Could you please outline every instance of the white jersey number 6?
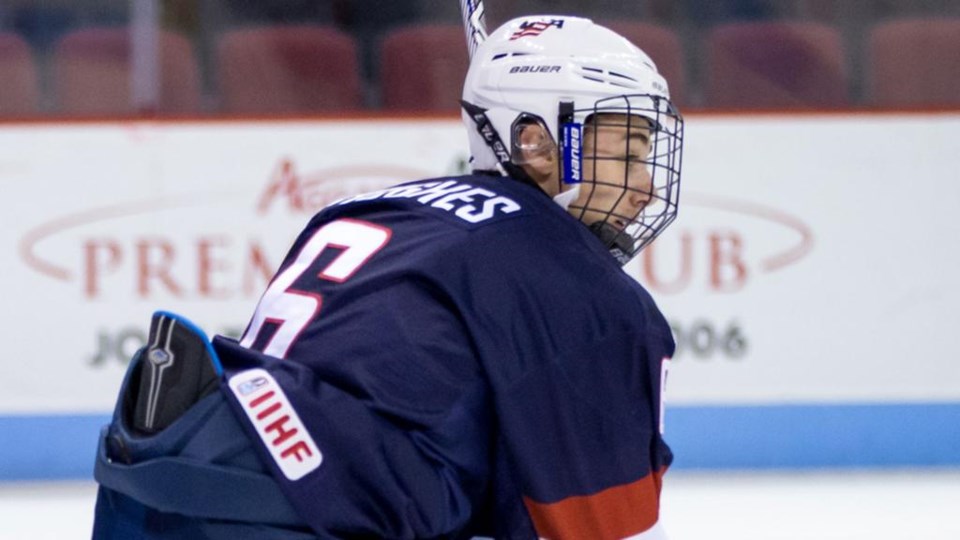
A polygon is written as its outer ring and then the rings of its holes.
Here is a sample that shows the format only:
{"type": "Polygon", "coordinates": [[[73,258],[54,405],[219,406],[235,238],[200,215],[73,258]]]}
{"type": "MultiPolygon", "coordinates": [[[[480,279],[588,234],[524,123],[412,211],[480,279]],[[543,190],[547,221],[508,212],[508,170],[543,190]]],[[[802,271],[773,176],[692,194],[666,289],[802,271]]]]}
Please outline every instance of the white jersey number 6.
{"type": "Polygon", "coordinates": [[[291,346],[303,330],[320,312],[323,300],[319,293],[293,289],[292,285],[308,270],[327,247],[339,248],[343,250],[337,257],[318,273],[318,278],[339,283],[346,281],[371,257],[390,240],[391,230],[368,222],[349,219],[341,219],[327,224],[318,229],[304,245],[293,263],[277,275],[264,293],[257,307],[252,320],[240,342],[243,347],[251,348],[267,323],[280,325],[263,350],[264,353],[279,358],[284,358],[291,346]]]}

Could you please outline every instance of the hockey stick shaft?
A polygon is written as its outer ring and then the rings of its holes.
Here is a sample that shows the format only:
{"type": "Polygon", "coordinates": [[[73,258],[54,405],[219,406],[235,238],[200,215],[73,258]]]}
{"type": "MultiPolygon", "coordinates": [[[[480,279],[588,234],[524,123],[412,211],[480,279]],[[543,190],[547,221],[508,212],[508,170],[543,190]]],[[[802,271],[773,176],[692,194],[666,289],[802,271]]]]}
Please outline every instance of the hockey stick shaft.
{"type": "Polygon", "coordinates": [[[476,49],[487,37],[487,33],[483,0],[459,0],[470,60],[472,59],[476,49]]]}

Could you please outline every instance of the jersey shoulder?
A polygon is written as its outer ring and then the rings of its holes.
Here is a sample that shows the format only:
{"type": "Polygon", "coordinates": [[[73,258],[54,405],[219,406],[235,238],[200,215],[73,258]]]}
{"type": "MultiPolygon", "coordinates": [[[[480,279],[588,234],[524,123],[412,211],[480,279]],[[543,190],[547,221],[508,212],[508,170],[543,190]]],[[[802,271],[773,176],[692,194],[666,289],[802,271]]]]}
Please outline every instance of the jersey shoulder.
{"type": "MultiPolygon", "coordinates": [[[[579,283],[577,294],[586,293],[582,284],[605,282],[610,275],[623,273],[592,233],[535,186],[508,178],[482,174],[427,179],[401,184],[335,201],[313,218],[303,237],[334,221],[345,219],[366,221],[390,231],[390,244],[381,257],[386,267],[399,271],[418,270],[444,281],[454,275],[489,275],[497,283],[512,282],[531,287],[530,283],[579,283]]],[[[475,287],[482,280],[472,278],[475,287]]]]}

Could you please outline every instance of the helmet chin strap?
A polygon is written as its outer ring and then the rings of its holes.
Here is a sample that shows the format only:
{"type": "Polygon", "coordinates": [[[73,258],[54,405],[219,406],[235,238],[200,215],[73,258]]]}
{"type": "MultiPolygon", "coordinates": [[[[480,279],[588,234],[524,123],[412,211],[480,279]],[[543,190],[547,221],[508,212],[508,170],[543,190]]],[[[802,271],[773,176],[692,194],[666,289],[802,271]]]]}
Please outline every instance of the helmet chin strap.
{"type": "Polygon", "coordinates": [[[622,234],[614,227],[603,221],[598,221],[588,226],[591,232],[608,248],[610,253],[618,262],[621,266],[629,262],[634,252],[634,240],[627,235],[622,234]]]}

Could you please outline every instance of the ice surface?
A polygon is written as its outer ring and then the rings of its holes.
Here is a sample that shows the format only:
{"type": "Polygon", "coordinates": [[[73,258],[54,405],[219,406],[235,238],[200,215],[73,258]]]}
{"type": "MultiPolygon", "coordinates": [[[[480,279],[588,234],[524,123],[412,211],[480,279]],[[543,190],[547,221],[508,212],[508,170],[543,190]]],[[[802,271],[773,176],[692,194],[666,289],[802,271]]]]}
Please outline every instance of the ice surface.
{"type": "MultiPolygon", "coordinates": [[[[888,471],[744,472],[671,472],[666,476],[663,495],[662,522],[673,540],[960,540],[960,470],[924,470],[888,471]]],[[[96,486],[91,482],[57,482],[53,483],[0,483],[0,540],[89,539],[96,486]]]]}

